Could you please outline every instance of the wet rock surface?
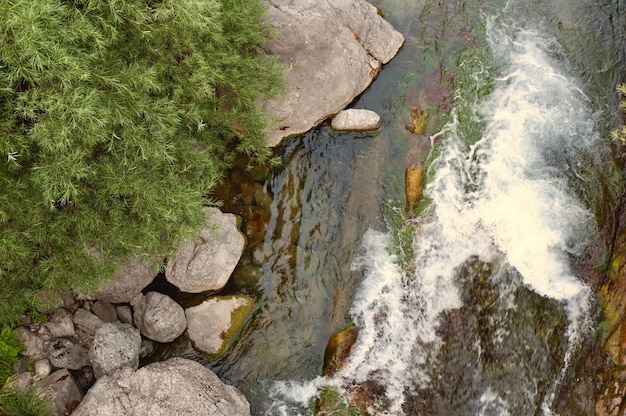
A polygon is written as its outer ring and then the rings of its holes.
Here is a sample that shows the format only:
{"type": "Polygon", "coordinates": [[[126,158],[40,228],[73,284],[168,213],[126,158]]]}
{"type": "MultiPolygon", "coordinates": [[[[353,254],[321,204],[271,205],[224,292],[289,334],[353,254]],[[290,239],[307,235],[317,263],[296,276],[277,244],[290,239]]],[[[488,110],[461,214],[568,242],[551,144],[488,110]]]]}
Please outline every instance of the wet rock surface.
{"type": "Polygon", "coordinates": [[[324,353],[323,375],[331,377],[342,368],[345,362],[349,357],[351,349],[356,342],[358,337],[358,330],[353,324],[333,334],[329,340],[324,353]]]}
{"type": "Polygon", "coordinates": [[[566,310],[560,302],[539,295],[518,283],[519,276],[512,270],[499,268],[498,264],[488,263],[476,258],[469,258],[457,271],[457,280],[463,306],[457,309],[448,310],[442,314],[439,330],[442,341],[442,347],[434,358],[440,363],[429,376],[431,380],[429,389],[408,395],[405,407],[406,414],[415,414],[426,409],[428,414],[449,415],[479,414],[488,392],[493,408],[498,410],[498,400],[506,401],[506,410],[515,415],[532,414],[548,399],[556,379],[548,378],[545,374],[558,374],[563,365],[567,346],[566,328],[569,322],[566,310]],[[528,326],[528,322],[541,322],[541,325],[528,326]],[[510,393],[527,390],[527,394],[510,393]],[[533,386],[525,385],[529,381],[533,386]]]}

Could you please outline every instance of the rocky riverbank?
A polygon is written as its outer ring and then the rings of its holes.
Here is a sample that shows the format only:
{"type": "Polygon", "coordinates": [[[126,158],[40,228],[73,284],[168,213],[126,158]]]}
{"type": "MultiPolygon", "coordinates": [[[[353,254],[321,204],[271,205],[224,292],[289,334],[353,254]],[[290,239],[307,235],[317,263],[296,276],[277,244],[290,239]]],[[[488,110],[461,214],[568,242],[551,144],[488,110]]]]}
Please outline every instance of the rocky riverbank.
{"type": "MultiPolygon", "coordinates": [[[[35,323],[26,318],[17,330],[25,348],[22,361],[14,369],[17,375],[8,381],[17,389],[35,383],[55,402],[56,414],[126,414],[131,415],[188,414],[249,415],[250,409],[245,397],[233,387],[225,385],[209,370],[193,361],[177,358],[140,366],[141,362],[159,345],[187,337],[198,351],[212,358],[222,356],[256,308],[254,298],[242,295],[223,296],[221,292],[230,279],[246,245],[259,238],[266,224],[262,206],[268,207],[271,196],[252,182],[238,181],[231,177],[216,193],[228,205],[243,194],[255,209],[240,210],[241,217],[212,208],[204,209],[212,227],[200,230],[198,239],[190,240],[168,259],[132,259],[117,269],[114,278],[98,293],[91,295],[68,293],[59,300],[58,309],[44,312],[49,316],[46,323],[35,323]],[[154,278],[165,280],[183,294],[193,294],[193,305],[183,305],[158,289],[154,278]],[[249,185],[236,189],[244,182],[249,185]]],[[[299,2],[268,0],[267,21],[278,31],[271,43],[265,46],[268,53],[278,55],[288,69],[286,74],[287,94],[266,104],[272,115],[279,119],[278,125],[268,136],[268,145],[275,146],[284,138],[304,132],[343,109],[373,81],[382,65],[392,59],[404,42],[404,38],[368,2],[357,0],[336,3],[311,1],[299,2]]],[[[352,118],[337,129],[376,129],[376,116],[369,113],[364,125],[352,118]]]]}

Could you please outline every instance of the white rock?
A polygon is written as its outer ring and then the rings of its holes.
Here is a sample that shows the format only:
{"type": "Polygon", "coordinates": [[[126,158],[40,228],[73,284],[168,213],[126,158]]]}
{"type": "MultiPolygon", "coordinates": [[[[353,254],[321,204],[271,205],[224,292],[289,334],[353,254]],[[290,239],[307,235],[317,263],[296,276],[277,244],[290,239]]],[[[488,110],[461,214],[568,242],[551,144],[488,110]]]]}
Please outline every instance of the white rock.
{"type": "Polygon", "coordinates": [[[18,333],[18,337],[20,340],[24,349],[21,353],[21,355],[31,358],[35,360],[40,359],[45,357],[46,353],[44,347],[44,343],[42,339],[29,329],[25,327],[19,327],[15,329],[18,333]]]}
{"type": "Polygon", "coordinates": [[[48,359],[41,359],[34,362],[34,369],[35,375],[37,378],[42,379],[46,377],[51,373],[52,367],[48,359]]]}
{"type": "Polygon", "coordinates": [[[42,380],[44,387],[43,394],[51,399],[55,408],[53,415],[66,415],[68,407],[73,407],[75,403],[80,402],[83,396],[81,390],[72,374],[67,369],[63,369],[54,372],[44,379],[42,380]]]}
{"type": "Polygon", "coordinates": [[[132,312],[129,306],[125,305],[118,305],[116,308],[118,318],[121,322],[126,323],[132,324],[133,320],[132,316],[132,312]]]}
{"type": "Polygon", "coordinates": [[[363,109],[347,109],[339,112],[333,119],[331,125],[333,129],[341,131],[359,131],[374,130],[378,128],[380,123],[380,116],[374,111],[363,109]]]}
{"type": "Polygon", "coordinates": [[[58,368],[64,368],[74,370],[78,370],[85,366],[89,365],[88,349],[80,344],[76,344],[70,340],[65,338],[59,338],[50,343],[48,350],[48,358],[53,367],[58,368]]]}
{"type": "Polygon", "coordinates": [[[98,300],[91,307],[91,312],[100,318],[103,322],[107,322],[111,323],[117,321],[117,312],[115,306],[109,302],[98,300]]]}
{"type": "Polygon", "coordinates": [[[82,308],[80,308],[75,311],[73,319],[74,325],[82,330],[86,333],[90,335],[94,335],[97,331],[104,323],[102,320],[92,313],[82,308]]]}

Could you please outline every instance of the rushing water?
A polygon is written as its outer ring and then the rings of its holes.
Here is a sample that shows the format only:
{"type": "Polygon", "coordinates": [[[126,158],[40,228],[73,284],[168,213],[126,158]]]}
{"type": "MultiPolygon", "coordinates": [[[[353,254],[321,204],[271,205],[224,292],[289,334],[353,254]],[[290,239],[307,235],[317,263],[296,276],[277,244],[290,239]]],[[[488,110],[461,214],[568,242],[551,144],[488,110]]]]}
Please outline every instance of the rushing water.
{"type": "Polygon", "coordinates": [[[621,2],[606,1],[500,2],[440,1],[375,1],[408,39],[404,49],[356,104],[381,112],[385,126],[375,136],[334,133],[324,126],[282,147],[286,165],[265,184],[274,196],[272,215],[264,241],[250,251],[260,268],[258,284],[252,289],[262,306],[232,351],[222,362],[210,364],[219,374],[244,390],[258,415],[306,415],[319,391],[330,385],[348,400],[363,386],[370,387],[372,414],[403,415],[551,415],[554,395],[582,339],[591,335],[593,298],[589,284],[590,269],[603,249],[602,231],[613,186],[607,129],[614,123],[616,104],[613,91],[622,73],[621,2]],[[407,228],[391,227],[386,206],[397,197],[402,169],[411,162],[429,159],[426,193],[430,203],[419,217],[405,224],[413,231],[410,266],[403,267],[396,234],[407,228]],[[330,334],[352,321],[359,327],[359,338],[346,365],[331,378],[319,376],[325,344],[330,334]],[[418,138],[403,130],[410,105],[427,106],[431,112],[427,134],[418,138]]]}

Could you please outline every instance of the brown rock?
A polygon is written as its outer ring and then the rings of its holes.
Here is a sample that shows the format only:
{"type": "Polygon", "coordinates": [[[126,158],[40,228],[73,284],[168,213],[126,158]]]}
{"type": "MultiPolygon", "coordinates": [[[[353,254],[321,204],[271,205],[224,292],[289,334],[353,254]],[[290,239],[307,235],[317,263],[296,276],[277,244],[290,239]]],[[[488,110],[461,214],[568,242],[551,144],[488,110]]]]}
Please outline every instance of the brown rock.
{"type": "Polygon", "coordinates": [[[358,331],[355,325],[351,325],[333,334],[330,338],[326,347],[324,355],[324,361],[323,372],[325,376],[332,377],[336,372],[340,370],[348,358],[351,350],[358,337],[358,331]]]}
{"type": "Polygon", "coordinates": [[[415,209],[419,204],[423,196],[424,176],[424,166],[423,162],[418,162],[420,163],[410,165],[405,172],[405,185],[406,205],[407,213],[410,218],[415,215],[415,209]]]}
{"type": "Polygon", "coordinates": [[[416,107],[410,107],[410,123],[406,127],[407,130],[413,134],[420,135],[424,134],[426,130],[427,121],[428,115],[428,111],[421,110],[416,107]]]}

